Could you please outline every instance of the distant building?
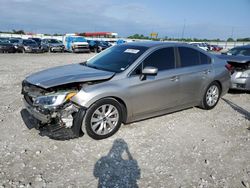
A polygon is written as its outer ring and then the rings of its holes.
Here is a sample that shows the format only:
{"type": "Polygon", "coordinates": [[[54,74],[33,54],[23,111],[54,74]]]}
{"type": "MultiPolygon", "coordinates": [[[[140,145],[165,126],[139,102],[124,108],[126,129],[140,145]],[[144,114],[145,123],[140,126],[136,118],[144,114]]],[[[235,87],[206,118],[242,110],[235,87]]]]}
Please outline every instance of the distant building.
{"type": "Polygon", "coordinates": [[[82,35],[86,37],[90,37],[101,38],[115,38],[119,35],[117,33],[109,32],[87,32],[79,34],[82,35]]]}

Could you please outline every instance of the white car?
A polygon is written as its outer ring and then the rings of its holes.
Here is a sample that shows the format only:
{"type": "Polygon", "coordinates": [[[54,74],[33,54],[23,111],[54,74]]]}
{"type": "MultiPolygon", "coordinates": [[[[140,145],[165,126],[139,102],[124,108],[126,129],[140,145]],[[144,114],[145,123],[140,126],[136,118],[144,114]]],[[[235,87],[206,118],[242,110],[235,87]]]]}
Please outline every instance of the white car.
{"type": "Polygon", "coordinates": [[[188,43],[194,46],[198,47],[206,51],[210,50],[209,49],[207,45],[205,43],[201,42],[190,42],[192,43],[188,43]]]}

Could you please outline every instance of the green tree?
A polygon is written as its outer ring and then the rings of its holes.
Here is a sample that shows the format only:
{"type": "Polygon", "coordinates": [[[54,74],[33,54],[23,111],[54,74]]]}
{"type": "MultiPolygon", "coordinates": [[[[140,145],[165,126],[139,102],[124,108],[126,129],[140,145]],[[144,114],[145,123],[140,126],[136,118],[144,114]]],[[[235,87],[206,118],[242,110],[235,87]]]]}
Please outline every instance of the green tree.
{"type": "Polygon", "coordinates": [[[227,42],[234,42],[234,39],[233,38],[229,38],[228,37],[227,42]]]}

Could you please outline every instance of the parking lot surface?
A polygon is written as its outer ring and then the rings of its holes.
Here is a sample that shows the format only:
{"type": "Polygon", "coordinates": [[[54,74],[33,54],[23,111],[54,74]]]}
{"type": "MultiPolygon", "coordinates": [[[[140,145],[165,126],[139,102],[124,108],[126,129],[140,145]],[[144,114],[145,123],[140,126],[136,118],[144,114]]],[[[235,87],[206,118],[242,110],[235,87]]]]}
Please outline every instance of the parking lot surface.
{"type": "Polygon", "coordinates": [[[104,187],[213,187],[250,187],[250,94],[243,92],[231,92],[223,97],[213,110],[207,111],[197,108],[192,108],[178,112],[122,126],[120,130],[113,136],[107,139],[97,141],[90,138],[85,134],[82,138],[65,141],[58,141],[40,136],[38,131],[34,129],[29,130],[23,122],[20,113],[22,109],[21,82],[30,73],[54,66],[82,62],[95,54],[72,54],[68,53],[58,54],[46,53],[48,54],[0,54],[0,136],[0,187],[95,187],[99,186],[104,187]]]}

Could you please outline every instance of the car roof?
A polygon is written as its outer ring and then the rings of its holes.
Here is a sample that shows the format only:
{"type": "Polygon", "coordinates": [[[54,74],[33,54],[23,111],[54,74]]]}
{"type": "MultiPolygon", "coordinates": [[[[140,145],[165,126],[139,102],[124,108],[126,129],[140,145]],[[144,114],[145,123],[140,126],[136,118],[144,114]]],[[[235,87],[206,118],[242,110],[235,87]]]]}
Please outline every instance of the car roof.
{"type": "Polygon", "coordinates": [[[130,42],[122,44],[120,45],[136,46],[148,47],[149,48],[159,46],[175,46],[179,44],[184,44],[186,43],[172,42],[166,42],[150,41],[144,41],[146,42],[142,41],[144,42],[130,42]]]}

